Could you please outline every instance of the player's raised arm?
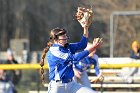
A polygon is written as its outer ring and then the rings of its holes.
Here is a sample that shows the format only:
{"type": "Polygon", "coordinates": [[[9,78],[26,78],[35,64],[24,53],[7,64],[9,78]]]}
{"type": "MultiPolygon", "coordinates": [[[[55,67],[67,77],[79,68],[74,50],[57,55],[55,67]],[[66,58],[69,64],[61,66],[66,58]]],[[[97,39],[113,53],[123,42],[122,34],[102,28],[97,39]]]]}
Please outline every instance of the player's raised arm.
{"type": "Polygon", "coordinates": [[[91,9],[81,8],[83,7],[78,7],[76,15],[75,15],[78,21],[84,29],[83,35],[86,37],[88,37],[88,29],[91,23],[92,23],[93,15],[93,11],[91,9]]]}

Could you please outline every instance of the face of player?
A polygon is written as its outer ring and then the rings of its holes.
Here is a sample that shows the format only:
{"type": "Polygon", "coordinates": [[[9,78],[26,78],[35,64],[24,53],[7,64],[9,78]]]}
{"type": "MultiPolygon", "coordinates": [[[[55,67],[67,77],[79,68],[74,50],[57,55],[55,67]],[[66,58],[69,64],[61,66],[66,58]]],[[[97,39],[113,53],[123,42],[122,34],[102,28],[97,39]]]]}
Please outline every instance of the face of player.
{"type": "Polygon", "coordinates": [[[68,37],[65,33],[64,35],[58,36],[58,41],[57,39],[58,44],[63,45],[61,46],[66,46],[64,45],[68,43],[68,37]]]}
{"type": "Polygon", "coordinates": [[[133,50],[136,54],[137,53],[139,48],[136,44],[134,47],[133,45],[133,50]]]}

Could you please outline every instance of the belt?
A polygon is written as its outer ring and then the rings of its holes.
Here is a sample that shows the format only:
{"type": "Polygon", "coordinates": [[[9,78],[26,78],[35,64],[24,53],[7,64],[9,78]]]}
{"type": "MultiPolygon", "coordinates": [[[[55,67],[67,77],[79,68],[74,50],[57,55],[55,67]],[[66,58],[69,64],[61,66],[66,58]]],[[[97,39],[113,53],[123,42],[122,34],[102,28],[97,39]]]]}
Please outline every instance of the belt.
{"type": "Polygon", "coordinates": [[[72,79],[68,79],[64,80],[56,80],[56,82],[67,83],[72,82],[72,79]]]}

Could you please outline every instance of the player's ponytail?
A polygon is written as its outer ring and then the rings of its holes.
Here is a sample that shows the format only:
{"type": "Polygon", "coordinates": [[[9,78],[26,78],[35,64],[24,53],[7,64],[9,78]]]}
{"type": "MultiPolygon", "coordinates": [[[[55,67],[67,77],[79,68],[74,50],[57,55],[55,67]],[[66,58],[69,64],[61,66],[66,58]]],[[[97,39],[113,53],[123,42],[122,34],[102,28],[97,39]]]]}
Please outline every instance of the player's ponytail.
{"type": "Polygon", "coordinates": [[[44,65],[44,61],[46,56],[46,52],[47,53],[49,49],[52,44],[53,43],[49,42],[48,43],[46,48],[44,48],[43,52],[40,63],[41,69],[40,67],[41,80],[43,85],[45,83],[45,79],[44,76],[45,78],[44,73],[44,67],[43,69],[44,65]]]}

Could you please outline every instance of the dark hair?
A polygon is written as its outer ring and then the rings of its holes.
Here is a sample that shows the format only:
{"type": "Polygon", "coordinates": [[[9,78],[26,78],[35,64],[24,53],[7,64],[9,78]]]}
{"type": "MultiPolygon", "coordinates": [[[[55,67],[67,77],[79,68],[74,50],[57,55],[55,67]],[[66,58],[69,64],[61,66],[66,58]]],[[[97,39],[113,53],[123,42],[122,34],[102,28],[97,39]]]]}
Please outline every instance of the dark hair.
{"type": "Polygon", "coordinates": [[[45,83],[44,72],[44,67],[43,69],[44,64],[44,60],[46,56],[46,52],[47,53],[49,49],[52,45],[52,44],[55,42],[53,41],[58,39],[58,35],[59,36],[66,34],[66,30],[61,28],[57,28],[59,27],[56,28],[51,30],[50,34],[50,38],[48,39],[50,39],[48,43],[47,42],[47,46],[48,47],[44,48],[40,62],[40,67],[41,65],[40,71],[42,83],[43,85],[45,83]]]}
{"type": "Polygon", "coordinates": [[[57,40],[58,39],[58,35],[59,36],[66,34],[66,30],[61,28],[57,28],[59,27],[56,28],[51,30],[50,36],[50,40],[57,40]]]}

